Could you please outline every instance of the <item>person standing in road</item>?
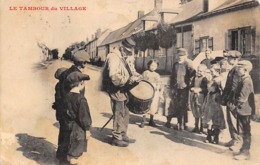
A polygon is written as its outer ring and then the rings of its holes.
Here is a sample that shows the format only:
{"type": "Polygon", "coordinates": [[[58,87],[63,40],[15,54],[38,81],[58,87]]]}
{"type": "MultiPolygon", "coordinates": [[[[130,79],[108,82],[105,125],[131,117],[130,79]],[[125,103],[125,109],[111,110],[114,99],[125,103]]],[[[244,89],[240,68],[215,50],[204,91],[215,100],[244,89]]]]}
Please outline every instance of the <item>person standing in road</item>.
{"type": "Polygon", "coordinates": [[[233,51],[228,51],[228,53],[224,54],[224,57],[227,58],[228,62],[232,67],[227,76],[226,84],[222,94],[221,103],[224,107],[225,105],[227,110],[226,113],[226,118],[231,138],[231,139],[232,140],[225,144],[228,147],[230,147],[230,150],[234,150],[237,151],[240,147],[242,144],[242,139],[240,135],[239,137],[238,131],[235,124],[237,117],[237,113],[234,111],[235,107],[234,102],[235,104],[235,95],[237,88],[239,80],[240,82],[240,77],[237,70],[237,64],[240,59],[241,55],[241,53],[235,50],[231,50],[233,51]]]}
{"type": "MultiPolygon", "coordinates": [[[[55,92],[59,94],[59,99],[62,100],[63,100],[66,95],[70,90],[70,88],[69,84],[66,80],[68,76],[69,75],[74,72],[77,72],[82,73],[85,67],[86,63],[89,58],[88,54],[84,53],[78,53],[74,54],[72,59],[74,63],[71,67],[64,71],[59,75],[59,88],[56,89],[59,90],[55,92]]],[[[60,145],[63,142],[64,138],[63,130],[66,129],[66,124],[63,118],[64,115],[62,111],[64,109],[63,104],[64,106],[64,102],[62,101],[60,102],[59,103],[59,110],[56,110],[56,117],[59,122],[60,127],[59,131],[58,142],[58,148],[56,152],[56,158],[62,161],[67,159],[64,155],[60,145]]],[[[85,88],[84,86],[82,90],[80,90],[80,92],[84,97],[85,92],[85,88]]],[[[57,73],[60,68],[55,72],[57,73]]]]}
{"type": "Polygon", "coordinates": [[[255,108],[254,93],[254,89],[251,77],[249,73],[252,69],[252,63],[246,60],[242,60],[238,62],[238,74],[241,76],[241,80],[238,85],[238,89],[236,90],[235,97],[235,103],[237,114],[237,127],[238,133],[242,136],[243,140],[242,146],[239,151],[237,155],[235,153],[234,159],[239,160],[245,160],[249,159],[249,152],[251,144],[251,128],[250,124],[251,116],[255,116],[255,108]]]}
{"type": "MultiPolygon", "coordinates": [[[[187,115],[188,108],[189,88],[191,80],[195,73],[195,70],[192,64],[192,60],[187,59],[188,53],[187,55],[187,50],[183,48],[179,48],[177,53],[178,57],[178,62],[174,63],[170,79],[170,84],[173,96],[172,100],[173,104],[172,108],[174,108],[177,113],[177,118],[178,122],[177,127],[178,130],[187,129],[186,123],[188,122],[188,113],[187,115]]],[[[173,111],[174,109],[169,110],[169,114],[167,117],[167,121],[165,125],[166,127],[170,128],[171,126],[170,122],[173,116],[171,115],[170,111],[173,111]]]]}
{"type": "Polygon", "coordinates": [[[103,78],[102,83],[102,90],[107,92],[110,96],[112,109],[113,113],[113,122],[112,141],[112,145],[122,147],[126,147],[129,143],[133,143],[137,140],[131,139],[127,136],[127,132],[129,120],[129,111],[126,105],[128,101],[127,86],[135,82],[140,78],[137,76],[132,75],[131,70],[126,61],[125,57],[132,54],[135,43],[131,38],[127,38],[123,40],[120,46],[114,48],[107,56],[102,74],[103,78]]]}

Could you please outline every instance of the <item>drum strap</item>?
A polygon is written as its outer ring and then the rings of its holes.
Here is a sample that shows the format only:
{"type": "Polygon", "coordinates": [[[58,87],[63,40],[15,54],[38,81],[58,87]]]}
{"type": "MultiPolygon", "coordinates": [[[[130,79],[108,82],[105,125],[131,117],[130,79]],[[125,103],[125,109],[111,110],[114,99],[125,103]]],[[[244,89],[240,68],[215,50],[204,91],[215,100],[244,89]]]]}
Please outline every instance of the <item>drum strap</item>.
{"type": "Polygon", "coordinates": [[[131,70],[128,64],[124,58],[122,58],[124,57],[120,58],[123,63],[125,66],[125,67],[127,70],[131,78],[132,74],[133,75],[131,70]]]}

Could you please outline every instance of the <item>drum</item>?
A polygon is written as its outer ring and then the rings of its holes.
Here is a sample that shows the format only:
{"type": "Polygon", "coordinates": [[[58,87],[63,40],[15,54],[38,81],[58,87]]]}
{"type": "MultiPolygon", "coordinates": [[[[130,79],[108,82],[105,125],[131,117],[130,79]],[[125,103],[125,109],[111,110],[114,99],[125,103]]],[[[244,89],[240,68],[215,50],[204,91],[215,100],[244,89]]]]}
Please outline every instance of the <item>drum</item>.
{"type": "Polygon", "coordinates": [[[129,102],[127,104],[128,109],[129,107],[129,111],[135,114],[145,114],[149,109],[151,105],[154,94],[155,93],[154,88],[151,83],[147,82],[149,81],[142,80],[135,86],[131,89],[129,90],[128,94],[129,98],[129,102]]]}

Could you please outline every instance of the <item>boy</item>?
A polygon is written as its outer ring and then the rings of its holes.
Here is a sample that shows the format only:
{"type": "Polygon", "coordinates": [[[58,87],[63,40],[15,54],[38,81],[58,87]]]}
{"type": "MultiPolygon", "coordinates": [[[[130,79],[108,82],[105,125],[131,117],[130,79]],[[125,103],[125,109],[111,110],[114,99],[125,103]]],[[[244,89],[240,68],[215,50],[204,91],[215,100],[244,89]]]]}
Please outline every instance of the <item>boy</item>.
{"type": "Polygon", "coordinates": [[[192,112],[195,119],[195,128],[191,131],[194,133],[198,133],[203,132],[202,119],[202,112],[201,108],[204,101],[204,99],[207,93],[207,89],[208,81],[206,77],[205,76],[205,70],[207,70],[207,66],[203,64],[200,64],[197,69],[196,74],[192,80],[191,82],[190,95],[190,103],[192,112]],[[200,129],[199,126],[199,121],[200,123],[200,129]]]}
{"type": "Polygon", "coordinates": [[[239,153],[233,157],[235,158],[233,159],[240,160],[245,160],[249,159],[249,151],[251,143],[251,130],[250,121],[251,115],[255,115],[255,109],[254,94],[253,85],[251,77],[249,73],[252,69],[252,63],[246,60],[243,60],[238,62],[238,73],[240,77],[241,75],[241,80],[238,84],[238,86],[237,90],[235,94],[235,98],[236,102],[235,103],[237,115],[237,124],[238,128],[237,129],[239,134],[242,136],[243,140],[242,146],[239,153]]]}
{"type": "Polygon", "coordinates": [[[78,72],[70,73],[66,79],[66,83],[69,84],[70,90],[66,95],[63,102],[64,108],[63,107],[62,118],[66,124],[63,130],[64,139],[59,146],[59,150],[61,151],[62,155],[60,158],[60,163],[74,163],[78,157],[82,155],[82,153],[87,151],[87,142],[88,136],[92,121],[87,101],[85,97],[81,94],[80,94],[83,89],[84,91],[84,80],[88,80],[90,79],[88,75],[78,72]]]}

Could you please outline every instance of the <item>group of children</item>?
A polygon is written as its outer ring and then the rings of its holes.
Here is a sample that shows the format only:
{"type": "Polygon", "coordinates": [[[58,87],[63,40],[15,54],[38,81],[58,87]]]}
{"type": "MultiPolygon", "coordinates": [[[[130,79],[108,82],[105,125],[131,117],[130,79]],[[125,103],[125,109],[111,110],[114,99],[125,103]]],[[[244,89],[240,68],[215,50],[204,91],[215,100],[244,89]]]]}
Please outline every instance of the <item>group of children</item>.
{"type": "MultiPolygon", "coordinates": [[[[254,115],[255,108],[253,96],[254,94],[252,81],[249,73],[252,69],[252,65],[250,61],[244,60],[240,60],[240,52],[234,51],[230,51],[230,54],[226,53],[223,57],[217,57],[211,61],[209,67],[202,62],[196,69],[193,76],[190,81],[189,88],[189,99],[188,103],[195,120],[195,126],[192,132],[195,133],[206,133],[206,138],[204,142],[218,144],[219,142],[219,133],[228,126],[231,133],[234,128],[237,134],[242,137],[243,141],[239,149],[239,151],[235,152],[235,159],[248,159],[251,140],[250,121],[251,116],[254,115]],[[232,111],[232,117],[236,119],[236,124],[232,123],[232,127],[235,125],[232,129],[229,120],[225,118],[226,108],[230,109],[231,104],[234,108],[232,111]],[[228,104],[223,104],[223,91],[228,91],[227,95],[233,93],[231,99],[230,97],[226,100],[228,104]],[[237,61],[236,65],[231,61],[237,61]],[[238,81],[236,85],[235,85],[234,81],[238,81]],[[207,128],[207,132],[203,131],[207,128]],[[226,120],[228,121],[226,126],[226,120]]],[[[143,78],[148,81],[154,86],[155,92],[155,96],[152,102],[151,107],[149,112],[150,116],[149,126],[156,127],[156,124],[153,119],[158,109],[160,98],[166,103],[170,98],[172,103],[177,100],[172,100],[172,96],[161,97],[161,93],[167,93],[167,87],[161,87],[160,75],[156,71],[159,64],[155,59],[148,62],[148,69],[143,74],[143,78]]],[[[140,127],[143,129],[146,118],[146,113],[142,119],[140,127]]],[[[174,108],[168,103],[168,108],[174,108]]]]}
{"type": "MultiPolygon", "coordinates": [[[[71,162],[71,160],[79,157],[82,153],[86,151],[87,141],[87,137],[86,132],[90,129],[92,121],[87,101],[82,92],[84,89],[84,80],[89,80],[89,76],[84,74],[79,71],[71,69],[60,68],[56,71],[55,76],[59,81],[56,86],[55,101],[53,107],[56,111],[56,117],[60,124],[60,129],[57,154],[57,158],[63,162],[71,162]],[[65,93],[63,88],[66,88],[65,93]]],[[[189,104],[195,119],[195,126],[192,132],[195,133],[201,133],[206,127],[207,131],[207,136],[205,142],[219,144],[219,135],[221,131],[226,128],[226,123],[223,110],[227,104],[223,104],[223,92],[226,88],[226,81],[232,81],[231,71],[230,60],[225,58],[219,58],[212,61],[209,69],[205,64],[200,64],[197,68],[194,75],[190,81],[189,87],[189,104]]],[[[241,60],[236,67],[236,72],[239,80],[233,96],[234,113],[237,118],[238,125],[241,125],[240,132],[243,132],[243,144],[238,155],[245,152],[248,156],[251,141],[250,122],[250,117],[254,112],[254,110],[250,104],[250,98],[253,94],[253,85],[249,73],[252,69],[252,65],[249,61],[241,60]]],[[[148,68],[142,75],[144,80],[146,80],[152,84],[155,90],[155,95],[148,113],[150,116],[149,126],[153,127],[157,126],[154,120],[154,115],[158,112],[159,102],[163,100],[165,102],[169,101],[169,97],[163,97],[161,93],[167,93],[168,87],[162,87],[160,76],[156,71],[159,64],[154,58],[148,62],[148,68]]],[[[143,128],[146,121],[146,114],[144,114],[141,123],[140,127],[143,128]]],[[[76,62],[77,65],[82,66],[81,62],[76,62]]],[[[232,101],[231,100],[227,100],[228,104],[232,101]]],[[[229,86],[228,88],[233,88],[229,86]]]]}

